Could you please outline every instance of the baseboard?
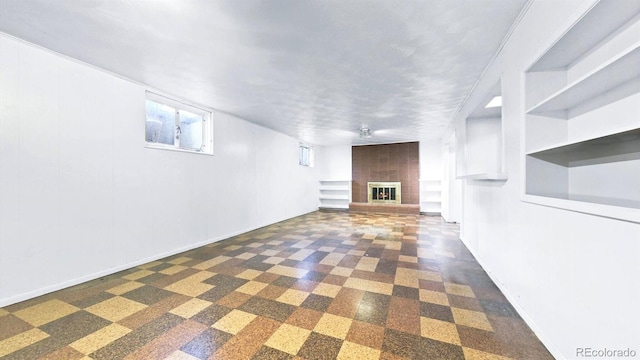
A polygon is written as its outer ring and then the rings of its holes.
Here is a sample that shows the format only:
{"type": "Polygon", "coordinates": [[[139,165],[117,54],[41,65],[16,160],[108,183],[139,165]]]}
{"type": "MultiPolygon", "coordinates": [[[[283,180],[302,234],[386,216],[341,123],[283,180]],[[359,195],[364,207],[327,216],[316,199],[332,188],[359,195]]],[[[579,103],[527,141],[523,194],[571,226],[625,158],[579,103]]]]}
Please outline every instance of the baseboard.
{"type": "Polygon", "coordinates": [[[222,235],[203,241],[162,253],[153,255],[142,259],[116,266],[100,271],[66,281],[2,299],[0,299],[0,307],[3,307],[27,300],[53,292],[116,273],[128,269],[150,262],[165,258],[177,254],[233,237],[245,233],[252,231],[303,215],[316,211],[314,210],[309,212],[275,221],[274,222],[222,235]]]}
{"type": "Polygon", "coordinates": [[[472,248],[468,246],[467,242],[461,236],[461,240],[490,278],[505,296],[514,309],[531,329],[551,354],[557,359],[563,359],[565,358],[553,341],[545,333],[536,323],[533,319],[517,301],[516,299],[504,285],[498,276],[483,261],[472,248]]]}

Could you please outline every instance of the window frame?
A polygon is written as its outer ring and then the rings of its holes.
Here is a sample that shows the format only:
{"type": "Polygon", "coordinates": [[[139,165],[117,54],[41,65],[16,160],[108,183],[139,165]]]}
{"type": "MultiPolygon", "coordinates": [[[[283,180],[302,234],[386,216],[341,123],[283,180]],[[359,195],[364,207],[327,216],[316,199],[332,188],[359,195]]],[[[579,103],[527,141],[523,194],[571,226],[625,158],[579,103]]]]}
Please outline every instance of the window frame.
{"type": "Polygon", "coordinates": [[[214,155],[213,148],[213,111],[207,109],[201,106],[197,106],[149,91],[145,91],[145,129],[144,134],[145,148],[191,153],[195,154],[214,155]],[[173,108],[175,112],[175,126],[173,130],[174,141],[173,145],[147,141],[147,108],[146,106],[147,100],[173,108]],[[200,149],[194,149],[184,148],[180,146],[180,140],[177,136],[180,123],[180,111],[184,111],[193,114],[202,116],[202,145],[200,149]]]}

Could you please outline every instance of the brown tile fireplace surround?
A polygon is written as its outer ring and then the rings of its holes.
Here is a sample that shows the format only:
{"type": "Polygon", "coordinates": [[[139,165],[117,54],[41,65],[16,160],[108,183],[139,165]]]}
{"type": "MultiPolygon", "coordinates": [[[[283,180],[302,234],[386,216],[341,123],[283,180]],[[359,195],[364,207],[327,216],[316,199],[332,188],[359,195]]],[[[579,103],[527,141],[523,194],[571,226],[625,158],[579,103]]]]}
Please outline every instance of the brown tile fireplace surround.
{"type": "Polygon", "coordinates": [[[406,213],[419,213],[419,142],[414,142],[403,143],[361,146],[352,146],[352,202],[349,207],[350,211],[406,213]],[[401,182],[401,205],[389,204],[368,204],[368,182],[401,182]]]}

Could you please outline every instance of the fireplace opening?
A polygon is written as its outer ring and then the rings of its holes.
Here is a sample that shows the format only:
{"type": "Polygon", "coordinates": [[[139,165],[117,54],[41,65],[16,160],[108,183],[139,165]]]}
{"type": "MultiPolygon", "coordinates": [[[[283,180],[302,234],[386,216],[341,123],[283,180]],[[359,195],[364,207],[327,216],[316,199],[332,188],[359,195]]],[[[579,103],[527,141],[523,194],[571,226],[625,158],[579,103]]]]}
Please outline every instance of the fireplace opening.
{"type": "Polygon", "coordinates": [[[401,204],[401,186],[400,182],[368,182],[368,203],[382,203],[401,204]]]}

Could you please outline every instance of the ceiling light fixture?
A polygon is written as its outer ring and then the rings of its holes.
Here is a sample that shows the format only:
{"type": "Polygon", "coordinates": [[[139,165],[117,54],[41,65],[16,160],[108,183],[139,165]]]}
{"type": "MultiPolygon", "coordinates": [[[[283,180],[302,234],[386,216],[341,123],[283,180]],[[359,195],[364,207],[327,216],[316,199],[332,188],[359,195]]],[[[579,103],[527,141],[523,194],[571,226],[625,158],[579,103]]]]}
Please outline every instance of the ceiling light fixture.
{"type": "Polygon", "coordinates": [[[501,96],[496,96],[491,99],[491,101],[484,107],[486,108],[501,107],[502,104],[502,100],[501,96]]]}
{"type": "Polygon", "coordinates": [[[361,138],[371,138],[372,134],[370,129],[369,128],[366,124],[362,124],[359,134],[361,138]]]}

